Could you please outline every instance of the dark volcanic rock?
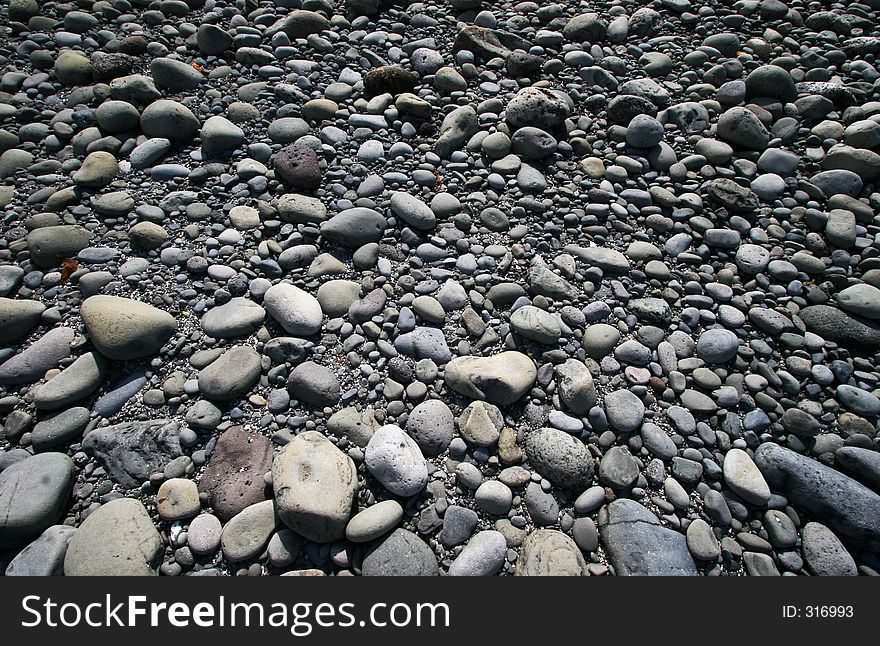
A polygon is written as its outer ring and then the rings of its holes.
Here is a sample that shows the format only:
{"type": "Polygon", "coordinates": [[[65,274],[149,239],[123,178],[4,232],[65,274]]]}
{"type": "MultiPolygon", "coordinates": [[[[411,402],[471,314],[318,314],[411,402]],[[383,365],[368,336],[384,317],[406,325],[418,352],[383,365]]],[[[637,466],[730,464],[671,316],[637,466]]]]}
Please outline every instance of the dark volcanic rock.
{"type": "Polygon", "coordinates": [[[395,66],[382,66],[369,71],[363,78],[364,87],[369,95],[373,96],[386,93],[394,95],[410,92],[416,87],[417,79],[416,75],[405,69],[395,66]]]}
{"type": "Polygon", "coordinates": [[[855,350],[880,350],[880,326],[874,323],[853,317],[832,306],[824,305],[814,305],[802,309],[798,315],[804,323],[808,330],[826,339],[855,350]]]}
{"type": "Polygon", "coordinates": [[[163,470],[167,463],[182,454],[179,439],[179,428],[177,422],[164,419],[142,422],[126,422],[112,426],[99,428],[87,434],[82,444],[84,450],[95,456],[107,471],[111,479],[126,488],[132,489],[141,486],[152,474],[163,470]]]}
{"type": "Polygon", "coordinates": [[[281,180],[297,190],[312,191],[318,188],[321,183],[322,175],[317,154],[312,148],[302,142],[295,142],[285,147],[274,156],[273,163],[276,174],[281,180]]]}
{"type": "Polygon", "coordinates": [[[697,569],[688,549],[684,535],[661,525],[659,519],[649,510],[633,500],[618,499],[602,508],[599,515],[600,536],[617,575],[688,576],[697,576],[697,569]]]}
{"type": "Polygon", "coordinates": [[[768,443],[760,446],[755,453],[755,461],[771,488],[784,494],[800,510],[828,524],[845,542],[875,551],[880,550],[880,496],[855,480],[817,461],[780,446],[768,443]]]}

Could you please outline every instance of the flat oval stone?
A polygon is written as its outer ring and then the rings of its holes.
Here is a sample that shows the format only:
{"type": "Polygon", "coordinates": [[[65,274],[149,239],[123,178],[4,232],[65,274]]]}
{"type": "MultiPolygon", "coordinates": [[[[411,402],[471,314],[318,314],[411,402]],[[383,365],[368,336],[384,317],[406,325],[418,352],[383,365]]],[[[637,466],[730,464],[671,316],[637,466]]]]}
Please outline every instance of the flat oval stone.
{"type": "Polygon", "coordinates": [[[734,492],[748,502],[760,506],[766,505],[770,498],[771,493],[766,481],[753,460],[746,452],[740,449],[732,448],[725,456],[723,467],[723,472],[726,483],[734,492]]]}
{"type": "Polygon", "coordinates": [[[537,369],[529,357],[521,353],[513,351],[506,351],[490,357],[477,357],[471,356],[454,358],[445,366],[445,379],[448,386],[460,394],[476,399],[487,401],[500,406],[507,406],[520,399],[532,386],[537,378],[537,369]]]}
{"type": "Polygon", "coordinates": [[[357,543],[369,542],[378,538],[392,530],[400,521],[403,517],[403,509],[397,501],[391,500],[385,500],[369,507],[355,515],[346,526],[345,535],[348,540],[357,543]]]}

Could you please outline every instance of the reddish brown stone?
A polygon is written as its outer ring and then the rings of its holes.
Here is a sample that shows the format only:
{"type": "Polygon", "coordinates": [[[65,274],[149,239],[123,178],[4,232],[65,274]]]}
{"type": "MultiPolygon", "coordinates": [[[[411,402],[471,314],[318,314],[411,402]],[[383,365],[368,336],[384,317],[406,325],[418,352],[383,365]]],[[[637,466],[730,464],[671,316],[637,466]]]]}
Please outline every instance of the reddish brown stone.
{"type": "Polygon", "coordinates": [[[294,142],[280,150],[273,158],[274,170],[279,179],[294,188],[311,192],[319,187],[322,178],[317,154],[312,148],[303,143],[294,142]]]}
{"type": "Polygon", "coordinates": [[[216,515],[223,521],[228,520],[250,505],[266,500],[266,488],[263,476],[272,469],[273,447],[270,441],[259,433],[249,432],[242,427],[231,427],[220,436],[199,483],[199,491],[207,494],[216,515]]]}

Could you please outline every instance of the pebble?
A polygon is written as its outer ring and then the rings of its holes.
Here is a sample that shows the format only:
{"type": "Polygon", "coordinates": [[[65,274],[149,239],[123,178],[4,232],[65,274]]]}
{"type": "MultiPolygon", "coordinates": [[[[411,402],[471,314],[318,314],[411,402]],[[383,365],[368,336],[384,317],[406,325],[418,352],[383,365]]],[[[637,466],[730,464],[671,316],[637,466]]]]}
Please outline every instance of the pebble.
{"type": "Polygon", "coordinates": [[[220,521],[215,515],[208,513],[197,515],[190,523],[187,530],[187,544],[190,549],[198,555],[205,556],[214,554],[220,546],[220,542],[222,531],[222,526],[220,521]]]}
{"type": "Polygon", "coordinates": [[[819,523],[811,522],[805,525],[802,531],[803,550],[805,563],[816,576],[858,576],[857,567],[852,557],[840,541],[829,528],[819,523]]]}
{"type": "Polygon", "coordinates": [[[231,348],[222,353],[219,357],[198,373],[198,388],[200,393],[209,400],[220,402],[225,402],[237,400],[252,389],[259,379],[261,368],[260,357],[250,346],[240,345],[231,348]]]}
{"type": "Polygon", "coordinates": [[[168,521],[182,520],[197,515],[201,509],[198,489],[194,481],[182,478],[172,478],[162,483],[157,494],[157,510],[161,519],[168,521]]]}
{"type": "Polygon", "coordinates": [[[604,507],[599,516],[600,537],[616,573],[625,576],[638,575],[697,576],[697,569],[689,551],[685,536],[660,524],[659,519],[650,511],[636,501],[624,499],[618,499],[604,507]],[[663,558],[655,558],[659,554],[663,554],[663,558]]]}
{"type": "Polygon", "coordinates": [[[747,453],[740,449],[731,449],[725,457],[723,468],[724,478],[731,490],[748,502],[760,506],[766,505],[770,498],[770,489],[761,472],[747,453]]]}

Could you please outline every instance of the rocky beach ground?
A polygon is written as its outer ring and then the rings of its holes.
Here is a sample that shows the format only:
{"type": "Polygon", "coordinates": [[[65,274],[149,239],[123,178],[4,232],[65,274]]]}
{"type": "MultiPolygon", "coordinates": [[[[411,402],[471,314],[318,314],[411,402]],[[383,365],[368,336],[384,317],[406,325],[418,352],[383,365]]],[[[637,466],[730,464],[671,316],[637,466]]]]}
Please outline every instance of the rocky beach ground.
{"type": "Polygon", "coordinates": [[[678,0],[547,3],[475,0],[388,2],[384,0],[82,0],[71,2],[8,0],[0,8],[0,568],[7,575],[161,574],[166,575],[876,575],[880,570],[880,191],[880,3],[678,0]]]}

